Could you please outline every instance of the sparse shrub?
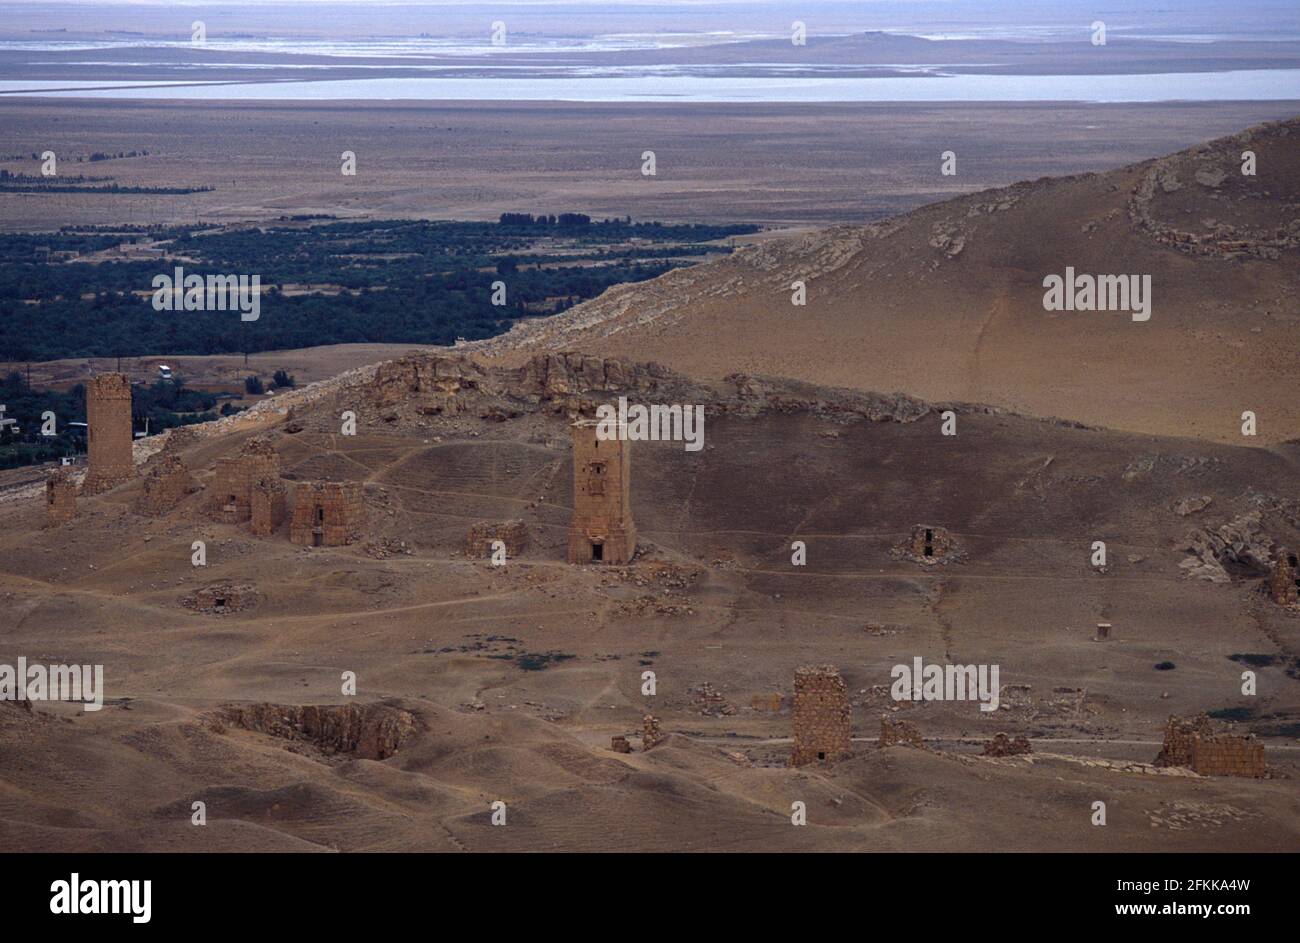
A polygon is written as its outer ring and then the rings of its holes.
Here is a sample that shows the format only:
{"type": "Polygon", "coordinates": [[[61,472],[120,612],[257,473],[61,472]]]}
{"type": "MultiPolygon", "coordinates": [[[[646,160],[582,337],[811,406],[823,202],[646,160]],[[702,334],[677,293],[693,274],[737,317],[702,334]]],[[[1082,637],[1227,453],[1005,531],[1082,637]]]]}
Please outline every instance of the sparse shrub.
{"type": "Polygon", "coordinates": [[[262,394],[264,390],[263,385],[259,377],[255,375],[251,375],[245,378],[244,384],[246,392],[253,395],[262,394]]]}

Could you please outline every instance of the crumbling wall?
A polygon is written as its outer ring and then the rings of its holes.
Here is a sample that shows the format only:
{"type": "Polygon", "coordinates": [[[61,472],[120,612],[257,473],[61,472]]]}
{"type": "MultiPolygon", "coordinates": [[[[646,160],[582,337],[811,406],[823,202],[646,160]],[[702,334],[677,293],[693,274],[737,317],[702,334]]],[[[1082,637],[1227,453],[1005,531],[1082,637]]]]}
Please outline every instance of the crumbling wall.
{"type": "Polygon", "coordinates": [[[1272,600],[1279,605],[1292,606],[1300,602],[1300,568],[1297,564],[1297,556],[1284,549],[1279,549],[1269,579],[1269,593],[1272,600]]]}
{"type": "Polygon", "coordinates": [[[1212,736],[1210,720],[1207,714],[1201,713],[1192,718],[1185,719],[1172,716],[1168,718],[1162,748],[1154,761],[1154,765],[1164,767],[1170,766],[1191,767],[1193,743],[1197,736],[1212,736]]]}
{"type": "Polygon", "coordinates": [[[499,522],[480,521],[470,527],[466,535],[465,552],[470,558],[483,558],[491,555],[493,541],[500,540],[504,543],[507,557],[515,557],[522,553],[528,545],[528,532],[525,522],[517,519],[499,522]]]}
{"type": "Polygon", "coordinates": [[[63,466],[51,470],[45,482],[45,501],[47,525],[54,526],[73,520],[76,515],[76,487],[71,475],[71,469],[63,466]]]}
{"type": "Polygon", "coordinates": [[[1212,775],[1263,778],[1266,774],[1264,745],[1252,735],[1236,735],[1224,734],[1215,736],[1194,736],[1192,744],[1191,769],[1199,775],[1212,775]]]}
{"type": "Polygon", "coordinates": [[[799,667],[795,672],[793,722],[794,748],[791,759],[792,766],[831,762],[851,754],[851,709],[845,684],[836,667],[823,665],[799,667]]]}
{"type": "Polygon", "coordinates": [[[272,535],[281,525],[286,517],[287,507],[286,491],[282,480],[278,478],[260,478],[253,483],[251,491],[250,528],[253,534],[264,537],[272,535]]]}
{"type": "Polygon", "coordinates": [[[653,748],[665,739],[660,727],[660,721],[650,713],[643,716],[642,749],[648,750],[653,748]]]}
{"type": "Polygon", "coordinates": [[[1260,778],[1266,775],[1264,744],[1252,735],[1214,734],[1208,714],[1202,713],[1191,719],[1169,717],[1163,745],[1154,765],[1186,767],[1201,775],[1243,776],[1260,778]]]}
{"type": "Polygon", "coordinates": [[[362,485],[358,482],[304,482],[297,485],[294,492],[294,508],[290,526],[290,541],[305,546],[340,546],[352,543],[362,537],[364,512],[362,485]]]}
{"type": "Polygon", "coordinates": [[[994,757],[1002,757],[1027,754],[1033,751],[1027,738],[1023,736],[1018,736],[1013,739],[1009,737],[1004,733],[998,733],[990,741],[985,744],[982,755],[994,757]]]}
{"type": "Polygon", "coordinates": [[[253,484],[260,480],[275,480],[280,478],[280,458],[272,443],[264,437],[257,437],[247,442],[239,454],[218,459],[209,502],[210,515],[215,519],[227,523],[239,523],[251,519],[253,484]]]}
{"type": "Polygon", "coordinates": [[[572,428],[574,484],[574,511],[569,533],[567,558],[570,563],[599,563],[621,565],[628,563],[635,554],[636,534],[630,503],[630,442],[621,437],[604,440],[597,437],[598,423],[594,420],[579,420],[572,428]]]}
{"type": "Polygon", "coordinates": [[[132,394],[128,375],[121,373],[107,373],[92,377],[86,388],[88,471],[82,484],[82,494],[91,495],[106,491],[134,477],[132,409],[132,394]]]}
{"type": "Polygon", "coordinates": [[[197,490],[197,485],[180,456],[164,452],[148,465],[143,481],[143,486],[135,506],[137,512],[147,516],[161,516],[173,509],[189,494],[197,490]]]}
{"type": "Polygon", "coordinates": [[[911,722],[904,720],[894,720],[886,716],[881,716],[881,729],[878,747],[883,748],[896,745],[901,745],[925,749],[924,741],[917,727],[911,722]]]}

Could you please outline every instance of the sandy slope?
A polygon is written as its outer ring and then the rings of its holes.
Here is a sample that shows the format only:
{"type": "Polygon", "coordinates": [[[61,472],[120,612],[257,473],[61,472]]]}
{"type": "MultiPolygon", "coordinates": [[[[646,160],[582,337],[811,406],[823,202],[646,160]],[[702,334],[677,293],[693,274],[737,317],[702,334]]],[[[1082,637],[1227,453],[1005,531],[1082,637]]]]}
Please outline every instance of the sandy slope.
{"type": "Polygon", "coordinates": [[[520,325],[507,336],[480,344],[481,351],[508,360],[532,350],[573,348],[658,361],[696,376],[720,376],[740,370],[860,389],[897,390],[932,399],[966,399],[1135,431],[1239,442],[1242,411],[1258,414],[1259,441],[1274,442],[1300,436],[1299,388],[1300,276],[1300,118],[1108,173],[1042,180],[939,203],[868,227],[843,227],[738,251],[733,257],[611,291],[556,318],[520,325]],[[1148,322],[1135,324],[1125,312],[1045,312],[1043,278],[1071,266],[1079,273],[1151,275],[1154,312],[1148,322]],[[1226,250],[1194,255],[1157,237],[1170,228],[1195,235],[1209,245],[1246,240],[1260,253],[1238,257],[1226,250]],[[1258,176],[1241,176],[1239,154],[1247,148],[1257,152],[1258,176]],[[791,284],[798,279],[807,284],[807,306],[791,305],[791,284]]]}

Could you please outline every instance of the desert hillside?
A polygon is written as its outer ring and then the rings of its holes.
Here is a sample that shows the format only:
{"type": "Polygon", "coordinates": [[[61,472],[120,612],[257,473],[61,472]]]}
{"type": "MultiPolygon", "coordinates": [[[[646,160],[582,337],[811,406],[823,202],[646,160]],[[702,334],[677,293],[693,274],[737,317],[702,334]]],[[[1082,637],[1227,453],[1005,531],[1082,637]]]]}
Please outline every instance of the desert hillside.
{"type": "Polygon", "coordinates": [[[1278,442],[1300,436],[1295,390],[1300,388],[1300,263],[1300,119],[1260,126],[1171,156],[1104,173],[1028,182],[953,199],[871,225],[839,228],[744,248],[731,257],[609,292],[556,318],[528,323],[478,348],[491,357],[515,363],[533,351],[579,348],[607,355],[654,359],[693,376],[718,378],[738,370],[864,390],[896,390],[927,399],[976,401],[1125,430],[1241,443],[1241,413],[1257,413],[1259,442],[1278,442]],[[1151,318],[1141,323],[1122,311],[1045,311],[1043,279],[1069,267],[1079,274],[1151,276],[1151,318]],[[806,282],[807,305],[792,305],[792,283],[806,282]],[[1242,152],[1255,153],[1257,174],[1242,174],[1242,152]]]}
{"type": "Polygon", "coordinates": [[[1297,843],[1298,610],[1270,600],[1266,576],[1285,548],[1300,545],[1295,445],[1250,448],[1093,429],[976,406],[822,388],[743,375],[703,383],[652,365],[582,356],[536,356],[517,370],[484,367],[460,356],[417,354],[300,389],[233,419],[159,436],[141,479],[77,501],[73,520],[49,524],[41,495],[7,495],[0,542],[0,664],[19,656],[105,666],[106,706],[96,713],[65,702],[0,703],[0,844],[10,848],[152,850],[1294,850],[1297,843]],[[706,447],[690,453],[677,441],[633,445],[631,504],[640,536],[632,566],[577,566],[564,561],[573,508],[571,418],[619,396],[706,407],[706,447]],[[351,544],[302,547],[286,520],[264,535],[222,519],[218,461],[273,453],[290,494],[318,480],[357,487],[364,508],[351,544]],[[847,686],[854,740],[851,755],[835,764],[790,768],[794,670],[810,663],[837,666],[847,686]],[[1267,746],[1267,778],[1226,778],[1153,765],[1168,717],[1205,710],[1267,746]],[[1002,706],[988,714],[969,702],[893,702],[890,668],[919,656],[933,662],[1000,665],[1002,706]],[[470,538],[479,522],[508,522],[514,547],[505,566],[493,566],[470,538]],[[914,725],[927,748],[877,745],[882,716],[914,725]],[[908,555],[918,524],[945,535],[938,561],[908,555]],[[983,755],[996,735],[1028,738],[1030,754],[983,755]],[[1244,664],[1259,672],[1259,697],[1239,693],[1244,664]],[[194,480],[168,493],[146,487],[174,474],[194,480]],[[1088,821],[1096,799],[1112,809],[1106,829],[1088,821]],[[1108,566],[1090,566],[1091,543],[1108,542],[1108,566]],[[341,411],[357,413],[357,435],[339,435],[341,411]],[[807,803],[808,827],[790,826],[794,801],[807,803]],[[939,435],[941,413],[951,409],[960,434],[939,435]],[[508,827],[492,827],[490,805],[508,806],[508,827]],[[191,826],[193,802],[206,803],[208,827],[191,826]],[[193,541],[206,543],[206,567],[192,566],[193,541]],[[356,696],[341,695],[340,677],[356,672],[356,696]],[[1110,640],[1093,641],[1096,622],[1114,623],[1110,640]],[[647,711],[658,719],[658,744],[644,734],[647,711]],[[654,697],[641,691],[645,670],[659,677],[654,697]],[[806,563],[791,564],[794,540],[806,543],[806,563]]]}

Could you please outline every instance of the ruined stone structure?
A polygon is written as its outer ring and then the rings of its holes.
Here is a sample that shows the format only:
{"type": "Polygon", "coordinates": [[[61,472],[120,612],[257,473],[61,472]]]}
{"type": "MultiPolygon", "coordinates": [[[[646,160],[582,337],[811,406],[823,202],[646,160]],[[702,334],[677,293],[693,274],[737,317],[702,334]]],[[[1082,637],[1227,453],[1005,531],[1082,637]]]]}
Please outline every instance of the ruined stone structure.
{"type": "Polygon", "coordinates": [[[846,687],[837,669],[832,666],[806,666],[796,669],[794,688],[793,730],[794,744],[791,765],[796,766],[835,761],[851,754],[851,711],[846,687]]]}
{"type": "Polygon", "coordinates": [[[1191,767],[1193,742],[1196,737],[1213,735],[1208,714],[1202,713],[1191,719],[1183,719],[1172,716],[1168,719],[1162,748],[1153,765],[1164,767],[1171,766],[1191,767]]]}
{"type": "Polygon", "coordinates": [[[492,543],[497,540],[503,541],[508,558],[517,556],[525,550],[528,542],[528,530],[523,520],[516,520],[497,522],[480,521],[471,526],[466,534],[465,551],[466,555],[472,558],[483,558],[490,557],[492,553],[492,543]]]}
{"type": "Polygon", "coordinates": [[[107,373],[94,376],[86,387],[87,424],[88,428],[88,471],[82,485],[82,493],[90,495],[106,491],[134,477],[131,386],[128,376],[122,373],[107,373]]]}
{"type": "Polygon", "coordinates": [[[259,437],[247,442],[239,454],[218,460],[208,505],[210,515],[216,520],[226,523],[240,523],[251,518],[253,483],[263,479],[278,480],[280,476],[280,464],[279,455],[269,440],[259,437]]]}
{"type": "Polygon", "coordinates": [[[1287,606],[1293,606],[1300,602],[1300,562],[1296,554],[1279,548],[1269,579],[1269,595],[1276,604],[1287,606]]]}
{"type": "Polygon", "coordinates": [[[1027,738],[1023,736],[1018,736],[1013,739],[1009,737],[1004,733],[997,733],[992,740],[985,744],[982,755],[994,757],[1001,757],[1028,754],[1033,751],[1027,738]]]}
{"type": "Polygon", "coordinates": [[[343,754],[365,759],[382,760],[394,755],[407,741],[417,736],[421,728],[414,714],[398,707],[396,701],[356,705],[292,705],[261,703],[244,706],[227,705],[212,719],[219,724],[225,723],[274,737],[312,745],[327,755],[343,754]]]}
{"type": "Polygon", "coordinates": [[[1266,774],[1264,745],[1252,735],[1224,735],[1193,738],[1191,769],[1199,775],[1233,776],[1263,778],[1266,774]]]}
{"type": "Polygon", "coordinates": [[[778,692],[771,692],[773,693],[756,694],[751,697],[751,709],[757,711],[778,712],[782,709],[784,698],[782,694],[778,692]]]}
{"type": "Polygon", "coordinates": [[[253,534],[260,536],[271,536],[281,525],[286,517],[287,505],[286,491],[283,481],[277,478],[260,478],[253,482],[251,491],[250,528],[253,534]]]}
{"type": "Polygon", "coordinates": [[[924,741],[917,727],[911,722],[904,720],[893,720],[887,716],[881,716],[881,730],[878,745],[879,749],[896,745],[901,745],[925,749],[924,741]]]}
{"type": "Polygon", "coordinates": [[[651,714],[646,714],[643,718],[642,750],[650,750],[665,739],[660,727],[659,720],[651,714]]]}
{"type": "Polygon", "coordinates": [[[1112,624],[1107,622],[1099,622],[1096,624],[1095,641],[1105,641],[1109,640],[1111,636],[1112,624]]]}
{"type": "Polygon", "coordinates": [[[249,609],[256,605],[259,597],[254,586],[250,584],[219,581],[197,589],[191,594],[183,598],[181,602],[184,607],[208,614],[224,614],[249,609]]]}
{"type": "Polygon", "coordinates": [[[361,482],[306,482],[296,485],[294,496],[294,508],[290,526],[290,539],[293,543],[305,546],[340,546],[351,543],[361,537],[364,511],[361,482]]]}
{"type": "Polygon", "coordinates": [[[905,559],[927,566],[952,562],[962,559],[964,555],[956,541],[946,529],[930,524],[916,525],[905,542],[894,549],[893,555],[905,559]]]}
{"type": "Polygon", "coordinates": [[[160,516],[169,512],[189,494],[198,489],[184,462],[178,455],[164,453],[156,462],[152,462],[145,473],[142,490],[136,502],[135,508],[137,512],[149,516],[160,516]]]}
{"type": "Polygon", "coordinates": [[[630,443],[623,437],[601,441],[597,436],[597,421],[580,420],[572,426],[574,482],[574,514],[569,533],[568,558],[569,563],[604,563],[622,565],[630,562],[635,552],[636,538],[630,503],[630,443]]]}
{"type": "Polygon", "coordinates": [[[616,735],[611,737],[611,750],[617,753],[630,754],[632,751],[630,743],[625,736],[620,735],[616,735]]]}
{"type": "Polygon", "coordinates": [[[47,524],[53,526],[72,520],[76,514],[76,488],[70,473],[71,469],[66,467],[57,467],[50,472],[45,483],[45,500],[47,524]]]}
{"type": "Polygon", "coordinates": [[[1189,720],[1170,717],[1167,723],[1163,747],[1153,763],[1157,766],[1174,766],[1190,768],[1199,775],[1220,775],[1253,777],[1260,778],[1266,775],[1264,745],[1252,735],[1214,734],[1208,714],[1202,713],[1189,720]]]}

